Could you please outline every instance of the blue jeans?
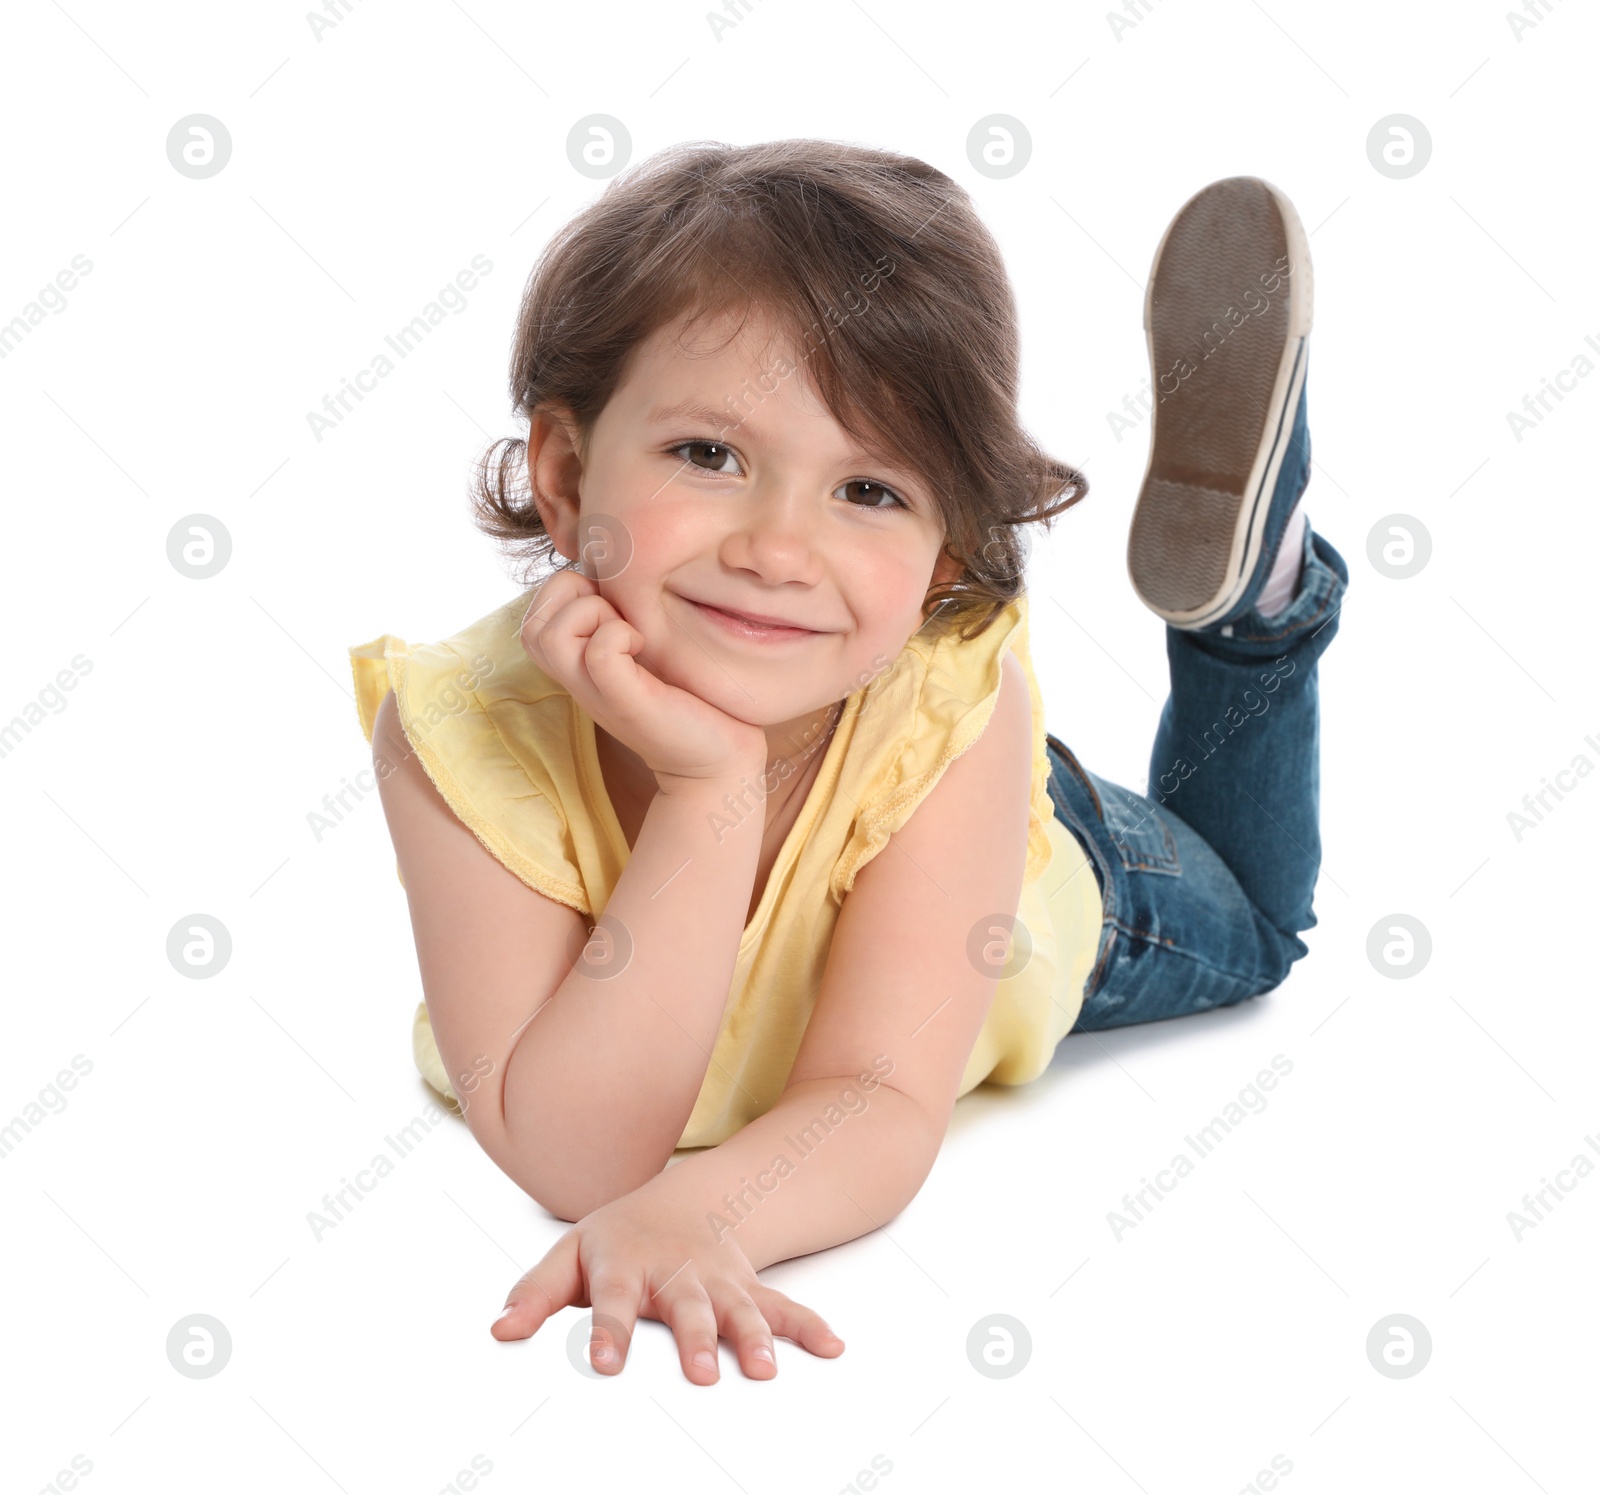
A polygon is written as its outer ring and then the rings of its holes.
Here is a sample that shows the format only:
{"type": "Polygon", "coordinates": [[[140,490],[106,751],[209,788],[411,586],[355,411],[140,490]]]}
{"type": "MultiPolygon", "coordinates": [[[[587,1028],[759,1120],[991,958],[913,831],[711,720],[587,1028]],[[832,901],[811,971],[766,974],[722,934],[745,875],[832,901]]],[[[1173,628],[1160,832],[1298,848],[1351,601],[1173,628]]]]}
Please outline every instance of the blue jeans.
{"type": "Polygon", "coordinates": [[[1191,631],[1166,628],[1171,691],[1160,716],[1143,796],[1092,773],[1052,734],[1047,739],[1052,765],[1049,789],[1056,813],[1086,847],[1100,886],[1106,913],[1076,1032],[1166,1019],[1235,1003],[1278,986],[1308,947],[1297,936],[1317,923],[1311,902],[1320,864],[1318,659],[1336,634],[1349,569],[1337,549],[1306,525],[1300,589],[1287,609],[1267,620],[1254,607],[1230,626],[1191,631]]]}

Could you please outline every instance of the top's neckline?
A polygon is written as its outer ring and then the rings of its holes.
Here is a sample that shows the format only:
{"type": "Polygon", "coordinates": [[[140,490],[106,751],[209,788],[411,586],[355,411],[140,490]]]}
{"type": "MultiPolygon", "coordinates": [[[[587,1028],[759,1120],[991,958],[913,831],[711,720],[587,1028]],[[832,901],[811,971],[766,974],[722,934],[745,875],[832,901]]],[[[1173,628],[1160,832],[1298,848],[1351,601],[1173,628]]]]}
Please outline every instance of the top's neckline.
{"type": "MultiPolygon", "coordinates": [[[[851,734],[847,723],[859,710],[864,691],[858,691],[844,699],[823,759],[803,804],[770,869],[759,905],[743,929],[739,946],[741,953],[769,918],[779,889],[811,830],[826,795],[837,778],[845,743],[851,734]]],[[[626,863],[632,853],[607,788],[598,755],[595,721],[569,693],[568,697],[579,748],[579,765],[589,787],[591,801],[599,806],[603,827],[619,865],[626,863]]]]}

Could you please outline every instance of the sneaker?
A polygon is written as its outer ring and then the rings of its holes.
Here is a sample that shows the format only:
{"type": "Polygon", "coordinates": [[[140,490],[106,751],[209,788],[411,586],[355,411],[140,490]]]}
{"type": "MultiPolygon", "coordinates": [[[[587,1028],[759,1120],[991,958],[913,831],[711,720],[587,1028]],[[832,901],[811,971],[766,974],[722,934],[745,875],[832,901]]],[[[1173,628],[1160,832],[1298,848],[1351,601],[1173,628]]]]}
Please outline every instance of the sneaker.
{"type": "Polygon", "coordinates": [[[1227,627],[1250,610],[1270,570],[1287,521],[1309,477],[1309,441],[1305,425],[1304,389],[1312,308],[1311,266],[1307,236],[1292,204],[1276,187],[1256,177],[1232,177],[1211,184],[1189,199],[1168,226],[1153,261],[1144,310],[1154,398],[1149,461],[1131,523],[1127,554],[1129,576],[1141,601],[1175,628],[1193,630],[1227,627]]]}

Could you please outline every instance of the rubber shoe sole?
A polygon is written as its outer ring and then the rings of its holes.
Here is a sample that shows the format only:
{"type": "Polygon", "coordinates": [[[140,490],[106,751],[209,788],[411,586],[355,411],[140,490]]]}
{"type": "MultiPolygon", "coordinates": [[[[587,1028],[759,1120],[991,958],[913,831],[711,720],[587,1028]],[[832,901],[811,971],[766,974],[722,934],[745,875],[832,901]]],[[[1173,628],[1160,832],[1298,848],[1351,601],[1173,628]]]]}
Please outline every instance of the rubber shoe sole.
{"type": "Polygon", "coordinates": [[[1176,628],[1200,629],[1233,613],[1251,588],[1263,580],[1262,541],[1305,378],[1313,303],[1308,237],[1290,200],[1271,184],[1251,176],[1213,182],[1189,199],[1174,217],[1157,248],[1145,297],[1144,322],[1152,369],[1153,408],[1149,460],[1130,528],[1127,556],[1129,577],[1142,602],[1176,628]]]}

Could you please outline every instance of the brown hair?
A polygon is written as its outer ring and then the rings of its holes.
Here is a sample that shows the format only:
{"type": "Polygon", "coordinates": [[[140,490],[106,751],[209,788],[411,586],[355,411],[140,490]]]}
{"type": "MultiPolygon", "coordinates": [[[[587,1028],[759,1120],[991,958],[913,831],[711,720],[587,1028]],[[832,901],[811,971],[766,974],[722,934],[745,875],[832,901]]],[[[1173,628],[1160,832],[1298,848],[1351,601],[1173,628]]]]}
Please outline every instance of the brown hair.
{"type": "MultiPolygon", "coordinates": [[[[597,199],[555,234],[535,265],[524,291],[511,358],[510,389],[516,412],[526,418],[541,405],[566,406],[586,442],[636,346],[677,317],[759,307],[793,341],[828,409],[850,435],[908,467],[929,483],[944,521],[947,553],[965,566],[956,581],[931,587],[922,610],[942,631],[968,625],[974,638],[1022,591],[1026,549],[1018,526],[1053,519],[1088,491],[1082,472],[1045,454],[1017,421],[1018,338],[1015,300],[995,241],[953,179],[916,158],[877,149],[803,138],[742,146],[700,141],[668,147],[616,176],[597,199]]],[[[529,561],[527,583],[554,545],[526,488],[525,440],[496,441],[481,458],[471,499],[477,527],[529,561]]]]}

